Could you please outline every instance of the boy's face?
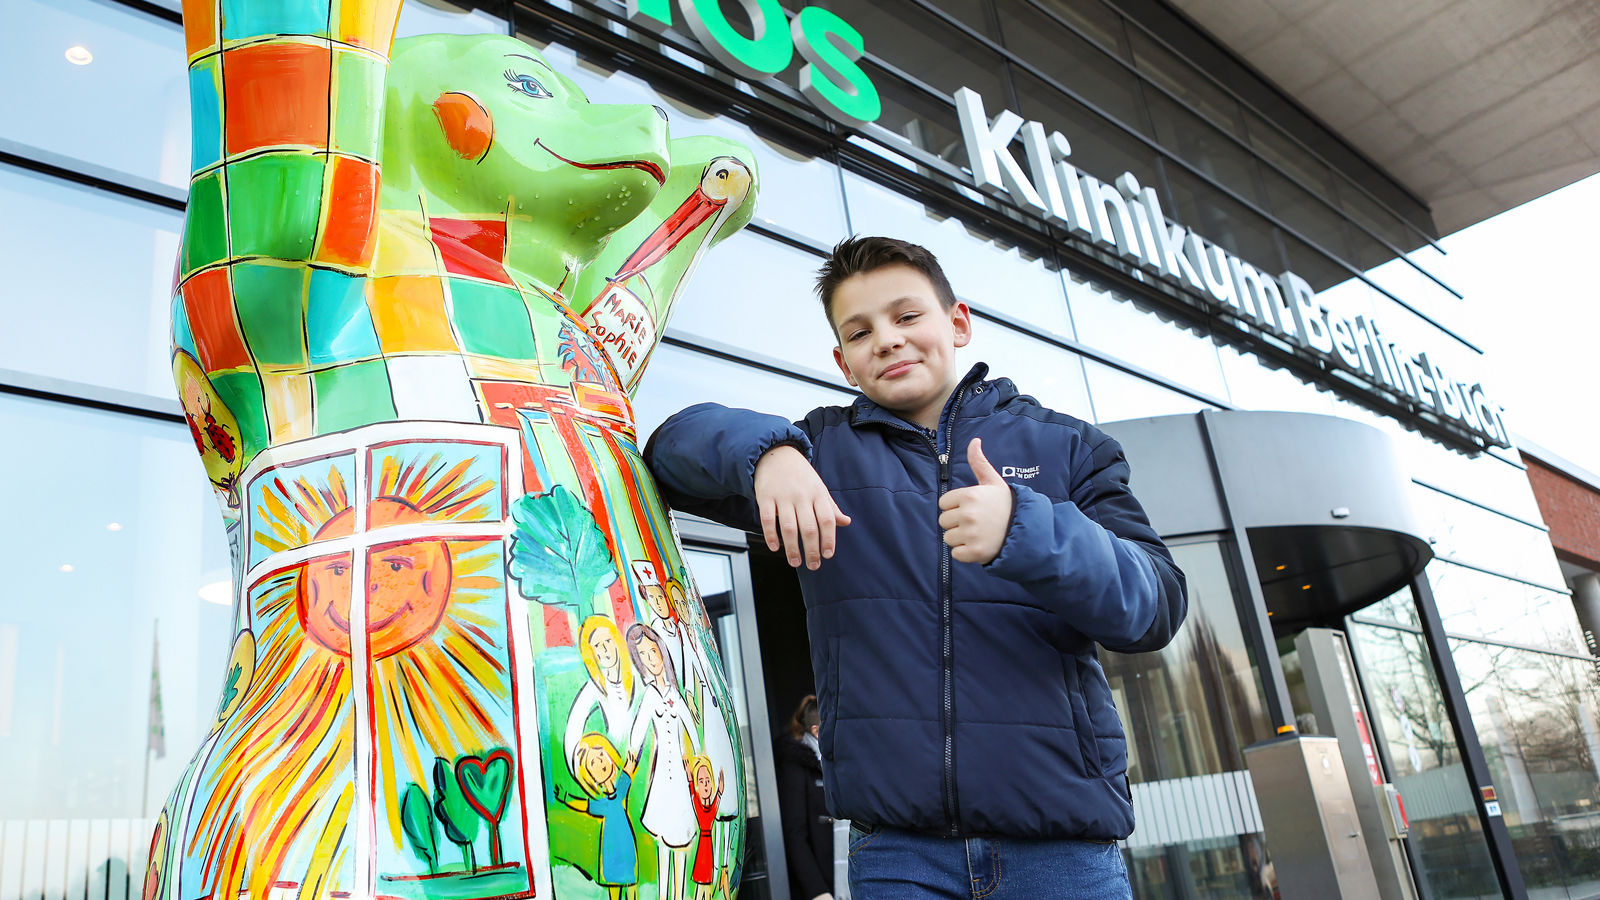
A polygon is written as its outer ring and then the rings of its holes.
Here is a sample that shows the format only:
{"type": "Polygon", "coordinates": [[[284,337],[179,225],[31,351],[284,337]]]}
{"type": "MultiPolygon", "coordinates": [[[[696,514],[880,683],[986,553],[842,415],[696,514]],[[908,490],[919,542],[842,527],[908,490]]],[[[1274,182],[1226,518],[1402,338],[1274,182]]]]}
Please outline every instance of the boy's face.
{"type": "Polygon", "coordinates": [[[839,345],[834,350],[835,361],[851,385],[859,387],[868,398],[888,410],[925,428],[935,427],[944,404],[959,380],[954,349],[967,345],[971,332],[971,317],[964,302],[945,311],[928,277],[909,265],[897,264],[850,276],[838,285],[833,296],[832,316],[839,345]]]}

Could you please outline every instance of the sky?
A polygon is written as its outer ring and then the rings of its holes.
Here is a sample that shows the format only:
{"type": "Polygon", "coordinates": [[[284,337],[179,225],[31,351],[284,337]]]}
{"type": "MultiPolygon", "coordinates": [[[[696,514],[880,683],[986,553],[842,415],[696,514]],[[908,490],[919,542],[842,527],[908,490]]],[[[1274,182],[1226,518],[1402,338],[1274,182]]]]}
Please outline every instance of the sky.
{"type": "Polygon", "coordinates": [[[1439,242],[1447,255],[1447,280],[1465,295],[1471,339],[1485,350],[1483,381],[1504,408],[1509,430],[1600,476],[1600,266],[1600,175],[1592,176],[1446,237],[1439,242]]]}

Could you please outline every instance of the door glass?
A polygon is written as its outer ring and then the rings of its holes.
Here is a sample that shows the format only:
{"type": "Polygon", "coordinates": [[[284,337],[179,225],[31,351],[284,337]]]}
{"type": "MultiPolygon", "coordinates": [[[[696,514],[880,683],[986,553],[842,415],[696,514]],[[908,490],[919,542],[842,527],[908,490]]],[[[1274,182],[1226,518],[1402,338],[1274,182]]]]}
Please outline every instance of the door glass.
{"type": "Polygon", "coordinates": [[[1175,560],[1188,578],[1189,613],[1177,637],[1161,652],[1130,655],[1102,652],[1101,659],[1128,736],[1128,772],[1134,798],[1136,829],[1124,848],[1138,897],[1267,898],[1262,876],[1267,859],[1259,812],[1242,748],[1270,736],[1257,672],[1242,635],[1221,544],[1208,542],[1171,547],[1175,560]]]}
{"type": "Polygon", "coordinates": [[[1373,726],[1386,748],[1394,783],[1402,796],[1409,819],[1411,858],[1419,879],[1429,886],[1428,894],[1441,900],[1498,896],[1498,885],[1457,742],[1434,671],[1430,652],[1423,635],[1413,631],[1353,622],[1349,632],[1372,707],[1373,726]]]}

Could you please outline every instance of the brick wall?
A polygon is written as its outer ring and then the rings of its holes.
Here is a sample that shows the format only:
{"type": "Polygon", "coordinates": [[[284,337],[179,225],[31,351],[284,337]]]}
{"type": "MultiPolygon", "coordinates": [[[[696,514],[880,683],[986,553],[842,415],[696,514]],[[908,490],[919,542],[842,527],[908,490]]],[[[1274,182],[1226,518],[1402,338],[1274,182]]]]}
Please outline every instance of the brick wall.
{"type": "Polygon", "coordinates": [[[1586,483],[1575,479],[1533,457],[1524,454],[1522,458],[1527,467],[1527,474],[1543,518],[1550,529],[1550,539],[1559,555],[1592,568],[1600,568],[1600,492],[1586,483]]]}

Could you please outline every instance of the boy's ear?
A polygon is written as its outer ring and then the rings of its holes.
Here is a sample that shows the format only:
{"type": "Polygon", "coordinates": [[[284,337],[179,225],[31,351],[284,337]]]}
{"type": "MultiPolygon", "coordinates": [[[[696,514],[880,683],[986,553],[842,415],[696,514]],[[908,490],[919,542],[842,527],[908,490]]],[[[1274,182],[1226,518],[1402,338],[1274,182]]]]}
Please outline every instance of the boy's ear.
{"type": "Polygon", "coordinates": [[[958,348],[965,346],[969,343],[972,331],[972,319],[968,305],[959,301],[950,310],[951,321],[954,333],[954,346],[958,348]]]}
{"type": "Polygon", "coordinates": [[[859,387],[857,382],[844,358],[841,347],[836,346],[833,350],[833,357],[836,364],[841,372],[852,387],[859,387]]]}

